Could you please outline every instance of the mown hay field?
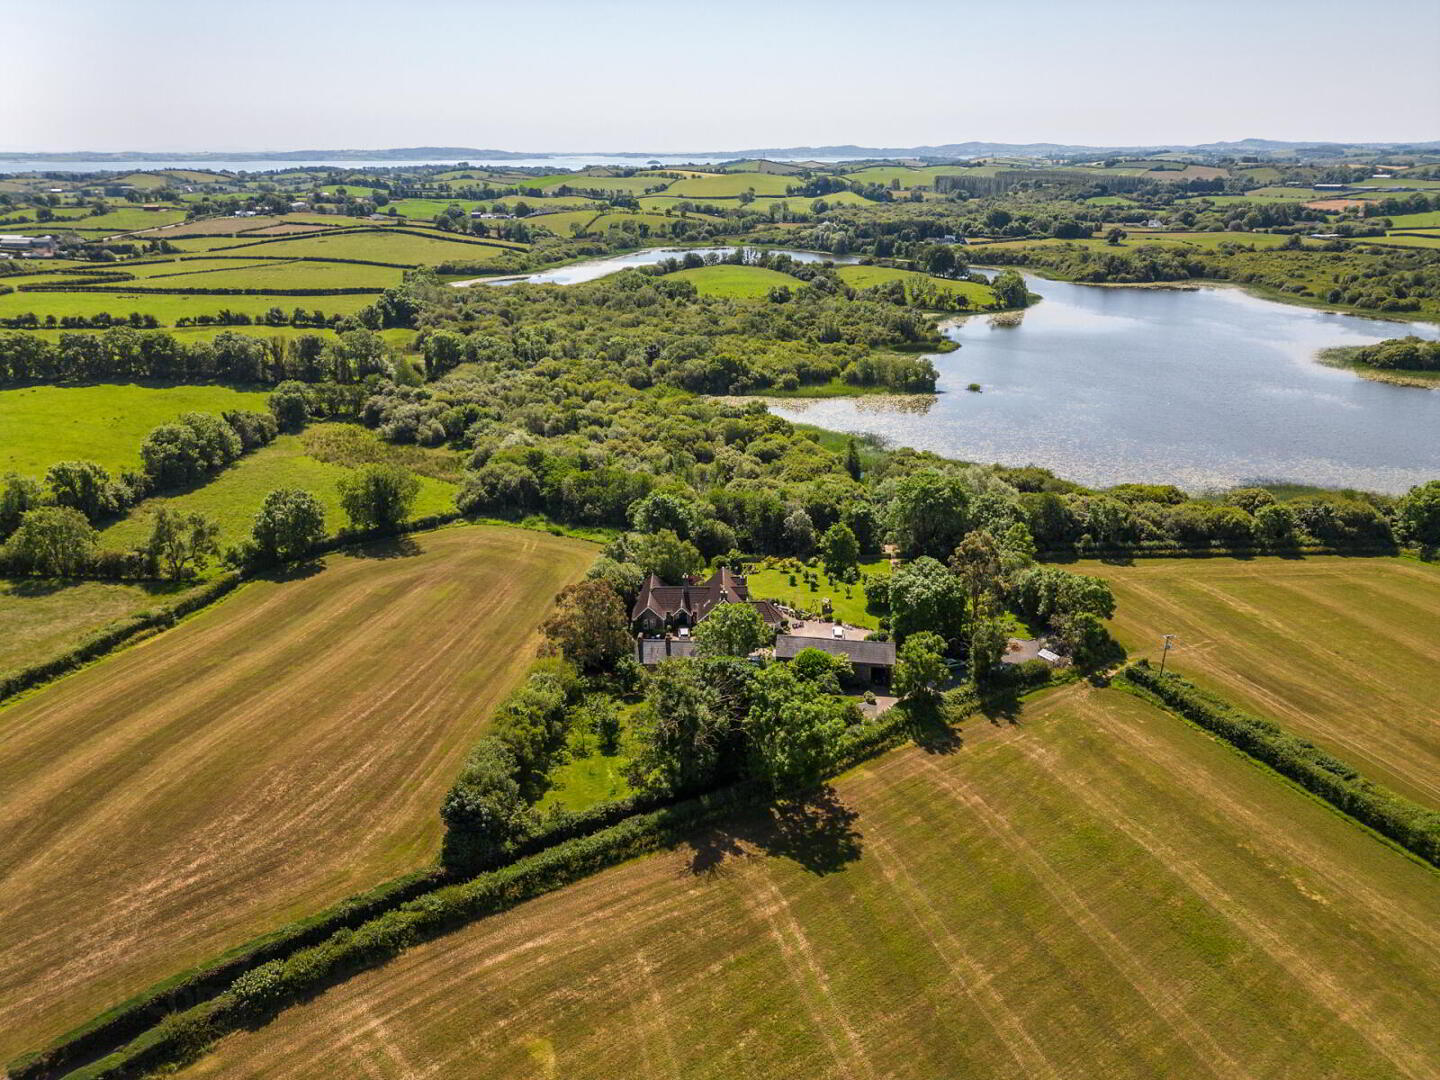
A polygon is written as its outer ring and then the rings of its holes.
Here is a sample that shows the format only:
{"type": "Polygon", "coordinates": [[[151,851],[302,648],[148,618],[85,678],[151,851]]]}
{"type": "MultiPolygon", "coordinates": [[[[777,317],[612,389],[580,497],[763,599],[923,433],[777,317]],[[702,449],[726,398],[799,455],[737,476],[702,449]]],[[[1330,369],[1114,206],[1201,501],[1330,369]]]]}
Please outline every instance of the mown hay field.
{"type": "Polygon", "coordinates": [[[1131,653],[1159,661],[1162,634],[1177,635],[1167,664],[1184,676],[1326,748],[1371,779],[1433,807],[1440,807],[1440,569],[1401,559],[1322,557],[1291,560],[1270,557],[1250,560],[1216,559],[1141,560],[1127,567],[1086,561],[1073,568],[1111,581],[1118,602],[1113,631],[1131,653]]]}
{"type": "Polygon", "coordinates": [[[597,1078],[1051,1078],[1427,1078],[1440,1071],[1440,895],[1435,874],[1185,723],[1119,691],[1072,687],[1031,702],[1015,724],[972,719],[952,752],[905,748],[840,778],[827,811],[740,822],[697,835],[690,846],[626,864],[430,943],[286,1012],[259,1030],[229,1037],[184,1076],[239,1078],[470,1076],[597,1078]]]}
{"type": "Polygon", "coordinates": [[[146,385],[130,383],[69,386],[37,385],[0,390],[0,475],[10,472],[39,477],[55,462],[71,460],[94,460],[113,472],[141,467],[140,446],[151,428],[191,411],[214,413],[240,409],[265,411],[268,392],[240,390],[221,385],[146,385]]]}
{"type": "Polygon", "coordinates": [[[438,850],[440,801],[493,706],[519,679],[535,655],[537,628],[555,592],[581,574],[596,550],[581,542],[514,528],[464,526],[325,558],[323,570],[257,582],[172,629],[0,710],[0,996],[0,1057],[34,1047],[154,982],[250,937],[428,862],[438,850]]]}

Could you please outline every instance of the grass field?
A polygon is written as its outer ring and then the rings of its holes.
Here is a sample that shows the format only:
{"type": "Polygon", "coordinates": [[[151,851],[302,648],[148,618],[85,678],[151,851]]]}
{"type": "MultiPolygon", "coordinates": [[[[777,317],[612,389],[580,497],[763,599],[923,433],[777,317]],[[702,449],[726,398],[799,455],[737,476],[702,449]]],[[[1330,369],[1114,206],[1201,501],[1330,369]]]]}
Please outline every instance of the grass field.
{"type": "MultiPolygon", "coordinates": [[[[162,326],[171,326],[180,318],[195,318],[201,315],[217,316],[224,310],[256,317],[277,306],[288,313],[298,306],[308,311],[318,310],[328,314],[350,315],[375,300],[374,294],[301,296],[255,294],[221,295],[151,294],[117,291],[113,292],[17,292],[0,296],[0,318],[12,318],[32,314],[43,320],[48,317],[111,315],[122,320],[132,313],[153,315],[162,326]]],[[[494,249],[476,248],[464,250],[485,253],[494,249]]]]}
{"type": "Polygon", "coordinates": [[[996,302],[995,293],[987,286],[965,281],[954,281],[917,272],[884,267],[850,265],[838,267],[837,273],[841,280],[856,289],[870,288],[891,280],[903,280],[907,285],[925,283],[952,295],[959,294],[967,297],[971,306],[977,308],[986,307],[996,302]]]}
{"type": "Polygon", "coordinates": [[[46,581],[0,578],[0,623],[6,630],[0,637],[0,675],[59,654],[111,622],[166,603],[191,586],[186,584],[83,581],[46,581]]]}
{"type": "Polygon", "coordinates": [[[1411,247],[1431,249],[1440,248],[1440,235],[1431,236],[1405,235],[1389,234],[1383,237],[1367,237],[1360,240],[1361,243],[1389,246],[1411,247]]]}
{"type": "Polygon", "coordinates": [[[73,387],[37,386],[0,390],[0,476],[9,471],[37,477],[58,460],[94,460],[113,472],[140,466],[139,447],[151,429],[188,411],[216,413],[236,409],[266,410],[267,391],[241,391],[224,386],[186,385],[99,384],[73,387]]]}
{"type": "Polygon", "coordinates": [[[767,296],[771,288],[782,286],[797,289],[804,285],[799,280],[785,273],[757,266],[718,265],[679,271],[669,277],[691,282],[701,295],[720,296],[736,298],[755,298],[767,296]]]}
{"type": "Polygon", "coordinates": [[[1071,687],[1027,705],[1016,724],[970,721],[952,753],[902,749],[839,779],[827,812],[742,821],[698,835],[690,845],[621,866],[415,949],[380,969],[359,975],[257,1031],[229,1037],[184,1076],[298,1080],[351,1074],[384,1080],[421,1075],[594,1078],[1046,1078],[1056,1080],[1433,1077],[1440,1068],[1440,892],[1435,875],[1194,729],[1118,691],[1071,687]]]}
{"type": "Polygon", "coordinates": [[[630,177],[612,177],[581,175],[567,173],[514,181],[521,190],[532,189],[546,191],[567,186],[578,191],[599,191],[639,195],[648,189],[669,182],[664,178],[651,175],[638,175],[630,177]]]}
{"type": "Polygon", "coordinates": [[[1130,567],[1087,562],[1075,568],[1110,580],[1117,596],[1114,632],[1131,653],[1158,660],[1161,634],[1178,635],[1168,663],[1180,674],[1328,749],[1372,779],[1433,807],[1440,807],[1440,726],[1437,722],[1440,673],[1440,570],[1401,559],[1315,558],[1301,560],[1257,559],[1142,560],[1130,567]]]}
{"type": "MultiPolygon", "coordinates": [[[[345,466],[318,460],[307,452],[301,436],[282,435],[271,444],[244,456],[203,485],[179,494],[152,497],[135,506],[125,517],[101,531],[102,545],[122,549],[143,545],[150,530],[150,512],[160,505],[203,514],[219,522],[221,547],[238,542],[249,535],[254,516],[270,491],[283,487],[298,487],[313,492],[325,507],[327,532],[334,533],[347,522],[340,505],[337,482],[350,471],[345,466]]],[[[412,516],[421,517],[454,510],[455,485],[426,476],[419,477],[421,487],[412,516]]]]}
{"type": "Polygon", "coordinates": [[[717,175],[685,178],[671,183],[665,190],[664,195],[684,197],[737,197],[748,191],[753,191],[756,196],[784,196],[795,182],[791,177],[759,173],[726,173],[717,175]]]}
{"type": "Polygon", "coordinates": [[[1429,211],[1407,214],[1391,215],[1390,219],[1394,228],[1440,227],[1440,211],[1429,211]]]}
{"type": "Polygon", "coordinates": [[[536,628],[556,591],[579,576],[596,550],[587,544],[520,529],[467,527],[420,535],[356,554],[329,556],[322,571],[283,582],[261,581],[167,632],[0,710],[0,943],[0,1054],[8,1059],[162,977],[277,925],[427,862],[438,850],[440,800],[493,705],[513,686],[535,655],[536,628]]]}
{"type": "Polygon", "coordinates": [[[248,256],[300,256],[347,259],[360,259],[408,265],[433,264],[448,260],[485,261],[499,257],[508,248],[518,247],[501,242],[481,244],[448,239],[439,233],[424,236],[378,230],[361,232],[357,231],[319,236],[302,236],[269,240],[226,252],[248,256]]]}

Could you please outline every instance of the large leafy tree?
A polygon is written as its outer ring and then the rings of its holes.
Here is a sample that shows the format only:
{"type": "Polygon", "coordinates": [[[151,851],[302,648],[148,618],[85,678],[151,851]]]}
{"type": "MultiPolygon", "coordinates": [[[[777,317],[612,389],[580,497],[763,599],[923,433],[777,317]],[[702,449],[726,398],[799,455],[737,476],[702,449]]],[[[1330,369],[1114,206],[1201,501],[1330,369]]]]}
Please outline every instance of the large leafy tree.
{"type": "Polygon", "coordinates": [[[145,550],[149,559],[166,576],[173,580],[179,580],[190,576],[204,568],[210,557],[218,555],[219,524],[199,513],[186,513],[161,504],[152,514],[152,526],[145,550]]]}
{"type": "Polygon", "coordinates": [[[1411,488],[1400,501],[1397,510],[1397,518],[1404,537],[1412,542],[1427,546],[1440,545],[1440,480],[1434,480],[1411,488]]]}
{"type": "Polygon", "coordinates": [[[28,510],[22,514],[19,524],[4,547],[5,560],[17,570],[43,576],[70,576],[83,571],[93,558],[98,542],[98,534],[83,514],[71,507],[45,506],[28,510]]]}
{"type": "Polygon", "coordinates": [[[732,721],[719,685],[708,675],[708,664],[690,659],[672,659],[655,666],[647,681],[645,701],[632,717],[632,736],[635,752],[626,773],[631,783],[640,790],[655,793],[683,793],[701,790],[714,782],[732,721]]]}
{"type": "Polygon", "coordinates": [[[860,548],[854,531],[846,524],[837,522],[829,527],[822,536],[820,546],[821,559],[828,575],[834,578],[842,578],[858,567],[860,548]]]}
{"type": "Polygon", "coordinates": [[[910,636],[899,648],[894,679],[894,689],[901,698],[931,697],[935,695],[948,676],[948,670],[944,662],[946,643],[940,635],[927,631],[921,631],[910,636]]]}
{"type": "Polygon", "coordinates": [[[854,714],[853,705],[828,693],[829,686],[806,678],[791,664],[774,664],[757,673],[750,709],[743,721],[752,775],[778,792],[795,791],[816,783],[834,760],[838,744],[854,714]]]}
{"type": "Polygon", "coordinates": [[[409,516],[420,488],[419,480],[413,473],[395,464],[378,463],[361,466],[338,483],[341,504],[353,527],[363,530],[396,528],[409,516]]]}
{"type": "Polygon", "coordinates": [[[49,468],[46,474],[46,482],[57,505],[77,510],[91,521],[115,511],[117,507],[110,474],[97,463],[86,461],[57,462],[49,468]]]}
{"type": "Polygon", "coordinates": [[[610,584],[602,580],[590,579],[567,587],[556,596],[556,611],[541,627],[550,647],[588,673],[606,670],[631,650],[632,646],[625,609],[620,598],[610,584]]]}
{"type": "Polygon", "coordinates": [[[963,582],[936,560],[928,557],[921,557],[903,565],[892,576],[889,589],[892,628],[897,638],[902,641],[912,634],[924,631],[933,632],[948,640],[957,640],[962,636],[965,624],[966,594],[963,582]]]}
{"type": "Polygon", "coordinates": [[[902,554],[909,556],[929,555],[938,558],[945,558],[955,549],[969,530],[971,518],[971,495],[963,479],[956,475],[935,470],[926,470],[887,483],[883,490],[889,529],[902,554]]]}
{"type": "Polygon", "coordinates": [[[262,562],[283,562],[300,558],[309,553],[325,536],[325,510],[313,493],[300,489],[282,488],[269,492],[252,524],[252,539],[255,550],[262,562]]]}
{"type": "Polygon", "coordinates": [[[774,636],[753,605],[742,603],[719,604],[695,627],[694,636],[699,653],[704,656],[726,656],[745,657],[755,650],[769,644],[774,636]]]}

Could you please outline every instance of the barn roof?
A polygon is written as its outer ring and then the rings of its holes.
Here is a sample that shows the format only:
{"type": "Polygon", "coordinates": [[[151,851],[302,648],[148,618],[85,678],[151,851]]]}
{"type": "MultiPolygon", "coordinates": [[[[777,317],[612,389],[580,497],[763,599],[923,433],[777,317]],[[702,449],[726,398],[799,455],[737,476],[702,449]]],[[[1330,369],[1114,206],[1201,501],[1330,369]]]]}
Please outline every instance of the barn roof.
{"type": "Polygon", "coordinates": [[[775,659],[785,660],[792,659],[802,650],[812,648],[834,655],[844,656],[852,662],[881,666],[894,666],[896,659],[896,648],[893,642],[883,641],[865,641],[793,635],[778,635],[775,641],[775,659]]]}

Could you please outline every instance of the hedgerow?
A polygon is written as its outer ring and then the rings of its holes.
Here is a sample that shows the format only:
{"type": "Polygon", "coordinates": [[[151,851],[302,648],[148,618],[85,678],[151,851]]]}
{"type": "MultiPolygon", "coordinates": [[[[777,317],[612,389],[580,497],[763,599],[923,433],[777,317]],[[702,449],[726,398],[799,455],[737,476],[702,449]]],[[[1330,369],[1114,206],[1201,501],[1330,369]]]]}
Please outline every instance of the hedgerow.
{"type": "Polygon", "coordinates": [[[1160,674],[1143,659],[1123,670],[1124,679],[1148,692],[1172,710],[1218,736],[1428,862],[1440,866],[1440,813],[1420,806],[1364,778],[1355,768],[1273,723],[1241,711],[1174,674],[1160,674]]]}

